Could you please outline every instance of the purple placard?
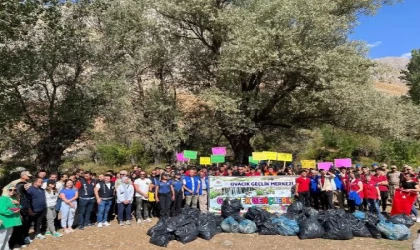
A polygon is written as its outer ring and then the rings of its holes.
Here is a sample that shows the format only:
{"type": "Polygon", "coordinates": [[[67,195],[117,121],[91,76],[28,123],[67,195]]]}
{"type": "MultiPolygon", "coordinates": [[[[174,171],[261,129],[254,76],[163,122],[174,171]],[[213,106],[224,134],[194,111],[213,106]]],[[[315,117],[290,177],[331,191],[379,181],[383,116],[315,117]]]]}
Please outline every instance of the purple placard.
{"type": "Polygon", "coordinates": [[[183,153],[182,151],[181,153],[177,153],[176,155],[177,159],[177,161],[188,161],[188,158],[184,158],[183,153]]]}
{"type": "Polygon", "coordinates": [[[226,147],[216,147],[212,148],[212,154],[215,155],[226,155],[226,147]]]}
{"type": "Polygon", "coordinates": [[[345,167],[350,168],[352,165],[352,160],[350,158],[347,158],[343,159],[335,159],[334,161],[334,165],[336,168],[345,167]]]}
{"type": "Polygon", "coordinates": [[[317,162],[318,170],[323,169],[327,171],[332,167],[334,163],[332,162],[319,162],[318,164],[317,162]]]}

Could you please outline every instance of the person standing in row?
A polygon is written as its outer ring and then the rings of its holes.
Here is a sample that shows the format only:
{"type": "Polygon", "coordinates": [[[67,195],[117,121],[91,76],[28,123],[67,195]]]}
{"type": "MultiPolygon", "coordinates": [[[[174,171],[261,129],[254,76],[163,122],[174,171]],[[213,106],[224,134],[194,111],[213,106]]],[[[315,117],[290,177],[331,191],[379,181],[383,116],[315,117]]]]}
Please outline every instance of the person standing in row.
{"type": "Polygon", "coordinates": [[[172,184],[174,189],[175,197],[175,199],[172,204],[171,209],[171,215],[173,216],[177,216],[181,214],[182,202],[183,204],[184,197],[183,186],[183,182],[181,179],[181,175],[179,171],[175,172],[174,180],[172,180],[172,184]]]}
{"type": "Polygon", "coordinates": [[[78,191],[78,189],[74,188],[73,181],[69,179],[65,182],[64,187],[60,192],[60,197],[62,201],[60,209],[61,219],[61,225],[64,230],[65,233],[71,233],[75,231],[72,228],[73,223],[77,207],[78,191]]]}
{"type": "Polygon", "coordinates": [[[300,201],[305,205],[303,206],[309,207],[311,206],[310,199],[310,185],[311,181],[308,177],[307,179],[307,171],[305,170],[301,170],[300,173],[300,177],[297,178],[296,181],[295,195],[298,199],[300,201]]]}
{"type": "Polygon", "coordinates": [[[115,194],[115,187],[114,183],[111,182],[111,175],[106,174],[103,178],[103,183],[102,181],[97,184],[96,184],[94,192],[95,194],[96,200],[98,204],[97,219],[97,227],[101,228],[103,226],[110,226],[109,222],[108,221],[108,215],[111,208],[113,202],[113,198],[115,194]]]}
{"type": "Polygon", "coordinates": [[[366,181],[363,185],[364,196],[367,200],[369,208],[369,212],[373,213],[378,214],[380,213],[379,204],[380,199],[381,201],[381,196],[379,186],[377,182],[370,175],[366,175],[366,181]]]}
{"type": "Polygon", "coordinates": [[[354,213],[356,209],[361,210],[360,208],[361,206],[357,204],[356,200],[351,200],[350,197],[350,193],[352,192],[356,192],[360,199],[360,202],[363,202],[364,197],[363,188],[363,183],[359,180],[360,176],[359,174],[352,171],[351,171],[349,175],[349,185],[348,190],[349,194],[348,205],[350,209],[350,212],[354,213]]]}
{"type": "Polygon", "coordinates": [[[156,201],[159,205],[160,213],[160,218],[165,218],[169,217],[170,213],[171,202],[174,201],[175,197],[174,189],[173,188],[172,183],[169,179],[168,181],[169,176],[166,174],[162,174],[161,179],[156,187],[155,194],[156,201]]]}
{"type": "Polygon", "coordinates": [[[38,178],[34,181],[33,185],[28,188],[27,193],[29,194],[31,202],[31,207],[33,212],[32,221],[34,221],[34,231],[37,239],[46,239],[44,238],[46,237],[41,234],[41,229],[42,223],[46,215],[47,211],[46,209],[47,207],[46,199],[45,190],[41,188],[41,187],[43,183],[43,179],[42,178],[38,178]]]}
{"type": "Polygon", "coordinates": [[[80,178],[80,180],[75,185],[79,192],[79,229],[82,230],[87,226],[91,226],[90,219],[91,214],[94,206],[95,201],[95,197],[94,190],[96,184],[94,180],[92,180],[91,172],[87,171],[84,174],[84,178],[80,178]]]}
{"type": "Polygon", "coordinates": [[[47,186],[45,190],[46,199],[47,207],[47,211],[46,215],[47,221],[47,226],[48,232],[47,230],[46,235],[51,235],[55,237],[61,237],[62,235],[61,233],[57,232],[54,223],[55,225],[55,219],[57,215],[56,211],[56,207],[57,201],[59,194],[56,188],[55,181],[51,179],[47,181],[47,186]]]}
{"type": "MultiPolygon", "coordinates": [[[[209,184],[209,180],[204,171],[201,170],[199,173],[200,181],[199,200],[199,208],[201,212],[206,213],[208,212],[208,195],[210,186],[209,184]]],[[[245,174],[242,166],[241,165],[238,169],[238,176],[245,176],[245,174]]]]}
{"type": "MultiPolygon", "coordinates": [[[[9,244],[9,240],[12,236],[13,228],[21,225],[20,213],[18,197],[16,190],[15,184],[10,184],[5,187],[8,192],[0,197],[0,221],[2,222],[0,225],[0,250],[9,250],[9,244]]],[[[12,247],[19,246],[18,242],[12,241],[10,244],[12,247]]]]}
{"type": "Polygon", "coordinates": [[[400,183],[400,179],[401,173],[397,170],[397,166],[393,165],[391,167],[391,172],[390,170],[387,174],[387,177],[389,185],[389,194],[391,201],[394,199],[395,190],[399,187],[400,183]]]}
{"type": "Polygon", "coordinates": [[[200,187],[200,181],[198,177],[196,175],[196,168],[192,168],[189,172],[189,176],[185,176],[183,180],[183,186],[185,198],[186,205],[191,207],[193,208],[197,208],[198,198],[200,187]]]}
{"type": "Polygon", "coordinates": [[[384,172],[384,169],[380,168],[376,168],[375,171],[375,175],[372,176],[371,179],[378,184],[378,187],[380,191],[380,197],[379,202],[382,208],[382,212],[386,212],[387,202],[389,196],[388,189],[388,180],[384,172]]]}
{"type": "Polygon", "coordinates": [[[118,218],[120,226],[123,226],[125,220],[126,225],[131,225],[132,216],[131,215],[131,210],[134,194],[134,188],[129,177],[123,176],[121,179],[121,183],[116,190],[117,196],[117,202],[118,218]]]}
{"type": "Polygon", "coordinates": [[[320,169],[319,171],[321,175],[318,181],[319,188],[321,192],[321,203],[322,207],[324,210],[333,209],[333,199],[332,182],[334,182],[335,175],[333,173],[327,172],[324,169],[320,169]]]}
{"type": "Polygon", "coordinates": [[[142,210],[144,217],[144,221],[149,222],[151,222],[151,219],[149,217],[149,191],[151,190],[152,182],[148,177],[147,179],[146,172],[141,170],[140,174],[140,178],[136,179],[134,182],[135,193],[136,205],[136,214],[137,222],[139,225],[142,221],[142,210]]]}

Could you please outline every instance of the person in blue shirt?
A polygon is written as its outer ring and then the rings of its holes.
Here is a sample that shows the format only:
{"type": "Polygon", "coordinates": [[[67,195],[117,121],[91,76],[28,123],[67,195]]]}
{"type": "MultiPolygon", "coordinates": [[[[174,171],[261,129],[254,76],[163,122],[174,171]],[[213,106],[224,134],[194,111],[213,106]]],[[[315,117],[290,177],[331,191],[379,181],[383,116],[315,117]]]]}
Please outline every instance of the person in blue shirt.
{"type": "Polygon", "coordinates": [[[161,180],[157,183],[155,191],[155,199],[158,204],[159,204],[160,214],[160,218],[165,218],[169,217],[171,204],[172,202],[175,198],[174,187],[173,189],[172,181],[169,180],[169,176],[165,173],[164,173],[162,174],[161,175],[161,180]]]}
{"type": "Polygon", "coordinates": [[[345,191],[345,186],[342,179],[342,175],[340,171],[335,169],[330,170],[335,174],[334,183],[335,181],[336,189],[336,194],[340,209],[344,209],[344,205],[345,191]]]}
{"type": "Polygon", "coordinates": [[[181,173],[177,171],[176,170],[174,178],[172,181],[172,185],[174,189],[175,196],[175,200],[172,202],[171,211],[171,216],[177,216],[181,214],[181,210],[183,201],[184,199],[183,186],[183,182],[181,178],[181,173]]]}
{"type": "MultiPolygon", "coordinates": [[[[208,212],[208,202],[209,184],[209,180],[205,173],[206,172],[202,170],[199,172],[200,182],[200,188],[199,195],[200,193],[199,200],[199,207],[201,212],[206,213],[208,212]]],[[[242,171],[241,169],[241,173],[244,173],[243,169],[242,171]]]]}
{"type": "Polygon", "coordinates": [[[319,179],[320,177],[316,171],[317,170],[311,170],[310,177],[309,177],[311,182],[310,185],[310,195],[313,206],[316,210],[319,210],[320,206],[320,190],[318,185],[319,179]]]}
{"type": "Polygon", "coordinates": [[[183,180],[183,183],[184,193],[186,201],[186,205],[187,205],[193,208],[197,208],[198,198],[200,194],[200,181],[199,177],[195,176],[197,171],[195,167],[189,170],[189,176],[185,176],[183,180]]]}
{"type": "Polygon", "coordinates": [[[41,229],[42,223],[45,217],[46,217],[47,209],[47,205],[46,201],[45,190],[41,188],[41,187],[43,183],[43,179],[41,178],[37,178],[34,182],[32,186],[31,185],[27,191],[27,192],[30,198],[31,208],[33,212],[32,221],[34,221],[34,231],[37,239],[46,239],[44,238],[46,237],[41,234],[41,229]]]}

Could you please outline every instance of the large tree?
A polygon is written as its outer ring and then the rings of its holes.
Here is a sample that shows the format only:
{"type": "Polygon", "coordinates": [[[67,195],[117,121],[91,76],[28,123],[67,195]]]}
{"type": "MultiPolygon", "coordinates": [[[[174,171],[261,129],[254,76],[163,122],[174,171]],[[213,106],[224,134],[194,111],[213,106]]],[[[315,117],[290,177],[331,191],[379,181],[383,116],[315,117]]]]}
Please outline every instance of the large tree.
{"type": "Polygon", "coordinates": [[[42,1],[10,1],[2,1],[1,18],[0,23],[6,23],[1,27],[0,54],[0,87],[2,91],[1,101],[2,113],[11,117],[3,122],[7,130],[17,134],[31,131],[31,137],[25,139],[36,149],[27,153],[36,155],[36,162],[38,167],[54,171],[59,167],[64,150],[83,134],[91,125],[100,108],[104,103],[105,92],[107,84],[95,81],[95,56],[89,24],[89,1],[80,1],[76,4],[68,3],[61,1],[50,1],[46,4],[42,1]]]}
{"type": "Polygon", "coordinates": [[[293,130],[303,127],[309,127],[324,122],[353,127],[355,124],[339,123],[335,110],[335,104],[328,101],[328,94],[334,90],[349,86],[363,86],[368,83],[370,62],[366,57],[366,51],[361,43],[349,41],[347,37],[356,23],[358,13],[371,14],[383,3],[390,3],[394,1],[364,0],[349,1],[335,0],[271,0],[267,1],[249,0],[196,0],[192,1],[158,0],[153,3],[156,14],[165,30],[167,39],[181,38],[182,60],[176,65],[178,74],[182,76],[183,87],[200,96],[208,103],[208,108],[212,110],[213,119],[224,136],[230,143],[237,161],[244,162],[253,150],[250,140],[256,133],[278,127],[293,130]]]}
{"type": "Polygon", "coordinates": [[[408,94],[412,101],[416,104],[420,104],[420,49],[416,50],[411,51],[411,56],[412,56],[406,70],[402,72],[403,74],[402,79],[405,80],[409,88],[408,94]]]}

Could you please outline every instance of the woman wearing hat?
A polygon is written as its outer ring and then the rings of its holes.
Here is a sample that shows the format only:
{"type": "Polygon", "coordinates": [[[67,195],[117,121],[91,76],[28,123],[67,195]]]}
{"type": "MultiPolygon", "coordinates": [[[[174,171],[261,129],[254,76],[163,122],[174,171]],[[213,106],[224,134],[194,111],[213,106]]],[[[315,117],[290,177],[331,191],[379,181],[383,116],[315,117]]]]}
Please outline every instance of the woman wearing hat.
{"type": "MultiPolygon", "coordinates": [[[[15,185],[10,183],[6,188],[7,194],[0,197],[0,250],[9,250],[9,240],[11,236],[13,231],[13,227],[22,225],[20,214],[19,203],[15,185]]],[[[14,247],[15,243],[11,242],[12,247],[14,247]]]]}

